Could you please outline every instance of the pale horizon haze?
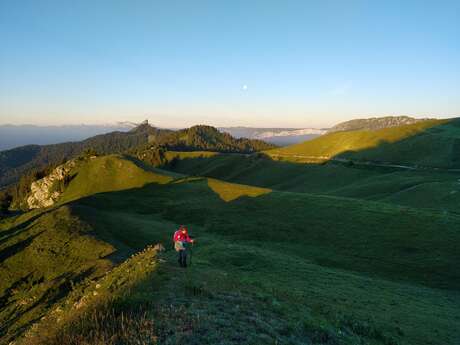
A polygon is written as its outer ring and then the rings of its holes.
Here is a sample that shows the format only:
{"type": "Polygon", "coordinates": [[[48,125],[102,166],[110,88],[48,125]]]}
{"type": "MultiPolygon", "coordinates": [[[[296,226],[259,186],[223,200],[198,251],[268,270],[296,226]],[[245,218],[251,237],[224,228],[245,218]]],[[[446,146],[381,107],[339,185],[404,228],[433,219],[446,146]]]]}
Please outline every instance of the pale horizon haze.
{"type": "Polygon", "coordinates": [[[325,128],[349,119],[395,115],[443,118],[460,116],[460,1],[454,1],[217,1],[46,1],[6,1],[0,1],[0,29],[2,40],[0,55],[0,124],[62,125],[67,124],[109,124],[123,121],[140,122],[144,120],[161,127],[185,127],[194,125],[313,128],[325,128]]]}

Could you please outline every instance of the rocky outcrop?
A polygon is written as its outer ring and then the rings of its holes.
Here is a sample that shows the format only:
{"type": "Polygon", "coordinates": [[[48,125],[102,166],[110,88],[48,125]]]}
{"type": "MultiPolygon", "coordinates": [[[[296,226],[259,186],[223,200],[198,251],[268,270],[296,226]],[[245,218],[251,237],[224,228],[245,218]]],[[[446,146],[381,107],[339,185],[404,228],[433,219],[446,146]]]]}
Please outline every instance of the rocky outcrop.
{"type": "Polygon", "coordinates": [[[344,122],[336,125],[327,131],[328,133],[340,131],[370,130],[376,130],[386,128],[412,124],[429,119],[416,119],[411,117],[405,116],[388,116],[386,117],[375,118],[361,119],[357,119],[344,122]]]}
{"type": "Polygon", "coordinates": [[[71,160],[55,168],[48,176],[36,181],[31,184],[31,192],[27,199],[27,205],[29,209],[32,209],[48,207],[54,205],[59,198],[62,192],[60,187],[75,165],[75,160],[71,160]]]}

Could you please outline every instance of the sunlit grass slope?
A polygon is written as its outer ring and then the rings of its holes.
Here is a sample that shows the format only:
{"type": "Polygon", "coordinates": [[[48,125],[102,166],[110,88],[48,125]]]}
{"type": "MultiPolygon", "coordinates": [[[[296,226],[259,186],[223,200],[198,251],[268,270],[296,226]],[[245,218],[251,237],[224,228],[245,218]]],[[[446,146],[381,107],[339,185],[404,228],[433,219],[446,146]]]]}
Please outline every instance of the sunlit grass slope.
{"type": "Polygon", "coordinates": [[[445,168],[460,168],[460,118],[451,120],[432,120],[419,122],[415,124],[389,128],[373,131],[355,131],[330,133],[310,141],[278,149],[265,152],[273,158],[299,162],[319,162],[334,158],[354,159],[360,161],[370,161],[406,165],[416,165],[445,168]]]}
{"type": "Polygon", "coordinates": [[[174,179],[165,172],[145,169],[135,161],[118,155],[109,155],[111,156],[94,157],[78,163],[76,167],[72,172],[72,179],[66,188],[62,198],[63,201],[73,200],[96,193],[121,190],[141,187],[149,183],[167,183],[174,179]]]}
{"type": "Polygon", "coordinates": [[[219,180],[213,179],[208,179],[208,186],[215,192],[219,195],[222,200],[227,201],[231,201],[239,198],[244,196],[253,197],[257,197],[271,192],[271,190],[269,189],[237,184],[225,182],[219,180]]]}

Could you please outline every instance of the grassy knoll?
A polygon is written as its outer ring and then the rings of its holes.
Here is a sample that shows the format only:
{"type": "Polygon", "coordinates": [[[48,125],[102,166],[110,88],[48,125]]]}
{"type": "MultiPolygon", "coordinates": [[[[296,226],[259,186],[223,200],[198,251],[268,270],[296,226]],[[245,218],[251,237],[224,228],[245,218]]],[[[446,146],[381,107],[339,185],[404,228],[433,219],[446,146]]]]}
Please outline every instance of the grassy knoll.
{"type": "Polygon", "coordinates": [[[158,173],[158,171],[144,169],[135,162],[127,158],[116,155],[97,157],[91,159],[87,159],[79,163],[72,173],[71,179],[62,197],[62,201],[67,201],[77,199],[84,196],[102,192],[113,191],[139,187],[149,183],[166,183],[174,179],[166,173],[158,173]]]}

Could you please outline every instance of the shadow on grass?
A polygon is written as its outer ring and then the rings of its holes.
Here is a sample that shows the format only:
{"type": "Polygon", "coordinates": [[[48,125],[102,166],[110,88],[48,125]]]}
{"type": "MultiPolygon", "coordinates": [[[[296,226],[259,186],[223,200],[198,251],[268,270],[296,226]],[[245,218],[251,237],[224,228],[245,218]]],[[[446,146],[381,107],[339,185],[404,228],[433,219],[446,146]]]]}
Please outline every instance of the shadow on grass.
{"type": "Polygon", "coordinates": [[[0,246],[11,238],[18,235],[24,231],[36,220],[45,214],[50,212],[54,209],[50,209],[41,212],[25,221],[20,223],[17,225],[7,230],[1,231],[0,234],[0,246]]]}
{"type": "Polygon", "coordinates": [[[200,233],[217,235],[235,241],[253,242],[271,246],[276,244],[304,259],[312,260],[326,266],[361,272],[394,280],[416,282],[428,286],[452,289],[460,288],[460,277],[456,269],[459,259],[456,245],[460,240],[460,235],[455,229],[460,225],[460,218],[454,215],[447,215],[388,204],[344,198],[296,193],[283,193],[275,192],[254,197],[243,196],[231,201],[222,200],[208,185],[206,179],[162,185],[153,184],[140,188],[116,192],[97,194],[68,204],[82,220],[91,225],[94,235],[116,247],[118,260],[125,258],[148,244],[161,243],[168,249],[171,245],[171,236],[179,224],[187,224],[199,239],[200,233]]]}
{"type": "Polygon", "coordinates": [[[23,250],[30,245],[35,238],[44,232],[44,230],[36,234],[32,235],[27,238],[12,245],[0,251],[0,262],[4,261],[10,257],[23,250]]]}

